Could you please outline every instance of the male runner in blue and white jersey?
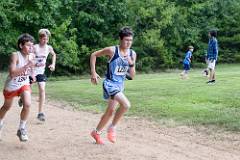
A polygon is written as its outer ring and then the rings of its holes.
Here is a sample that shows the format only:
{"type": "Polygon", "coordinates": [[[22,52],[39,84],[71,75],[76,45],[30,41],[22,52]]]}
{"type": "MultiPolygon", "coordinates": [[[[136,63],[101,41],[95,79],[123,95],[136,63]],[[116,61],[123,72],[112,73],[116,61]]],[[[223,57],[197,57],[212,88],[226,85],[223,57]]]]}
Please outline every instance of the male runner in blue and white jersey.
{"type": "Polygon", "coordinates": [[[127,72],[129,72],[130,77],[133,78],[135,74],[135,69],[136,53],[132,50],[130,48],[132,44],[133,38],[133,34],[132,30],[128,27],[124,27],[119,31],[120,45],[118,46],[111,46],[97,51],[91,54],[90,62],[91,70],[91,81],[93,84],[97,84],[100,77],[96,72],[95,66],[96,64],[96,58],[102,56],[106,56],[110,59],[107,64],[107,70],[105,79],[103,82],[103,87],[104,99],[108,100],[108,106],[97,126],[96,129],[91,132],[91,136],[95,139],[97,144],[102,144],[104,143],[100,136],[101,132],[104,127],[108,122],[112,116],[114,112],[115,107],[119,104],[120,106],[117,110],[115,114],[112,122],[108,128],[107,132],[107,137],[110,142],[114,143],[116,140],[116,126],[119,121],[124,114],[130,107],[130,103],[126,96],[125,96],[123,92],[124,88],[124,81],[126,77],[127,72]]]}

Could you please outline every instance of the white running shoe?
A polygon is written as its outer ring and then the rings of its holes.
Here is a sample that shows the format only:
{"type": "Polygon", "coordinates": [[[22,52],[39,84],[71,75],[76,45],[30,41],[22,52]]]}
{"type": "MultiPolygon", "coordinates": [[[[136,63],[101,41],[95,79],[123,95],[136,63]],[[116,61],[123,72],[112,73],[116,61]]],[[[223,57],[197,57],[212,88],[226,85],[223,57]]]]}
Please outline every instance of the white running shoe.
{"type": "Polygon", "coordinates": [[[2,139],[2,131],[3,125],[0,125],[0,142],[2,139]]]}
{"type": "Polygon", "coordinates": [[[2,132],[1,127],[0,128],[0,142],[2,139],[2,134],[1,136],[2,132]]]}
{"type": "Polygon", "coordinates": [[[23,142],[28,141],[28,138],[26,129],[21,128],[21,130],[20,128],[17,132],[17,136],[19,137],[19,140],[23,142]]]}

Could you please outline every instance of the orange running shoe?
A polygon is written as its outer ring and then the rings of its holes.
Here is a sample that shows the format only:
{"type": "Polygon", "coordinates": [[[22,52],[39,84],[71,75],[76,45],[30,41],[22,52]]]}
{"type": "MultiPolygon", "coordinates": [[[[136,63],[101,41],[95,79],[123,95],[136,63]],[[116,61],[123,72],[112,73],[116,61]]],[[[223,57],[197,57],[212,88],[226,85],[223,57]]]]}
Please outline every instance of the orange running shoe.
{"type": "Polygon", "coordinates": [[[114,128],[112,127],[111,126],[108,130],[107,135],[108,140],[113,143],[117,142],[116,141],[116,133],[114,128]]]}
{"type": "Polygon", "coordinates": [[[94,129],[91,133],[91,135],[95,140],[97,145],[98,144],[104,144],[103,140],[101,139],[100,134],[98,134],[94,129]]]}

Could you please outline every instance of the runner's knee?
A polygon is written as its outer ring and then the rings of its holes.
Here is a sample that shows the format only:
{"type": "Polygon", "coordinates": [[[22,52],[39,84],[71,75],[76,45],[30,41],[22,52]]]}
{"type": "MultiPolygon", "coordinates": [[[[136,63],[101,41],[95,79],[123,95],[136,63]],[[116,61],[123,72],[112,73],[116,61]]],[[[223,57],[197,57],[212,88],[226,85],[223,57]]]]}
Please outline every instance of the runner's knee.
{"type": "Polygon", "coordinates": [[[131,106],[130,102],[128,100],[122,104],[124,108],[125,107],[127,109],[129,109],[131,106]]]}
{"type": "Polygon", "coordinates": [[[8,111],[11,107],[11,105],[5,105],[7,104],[3,105],[1,109],[5,111],[8,111]]]}
{"type": "Polygon", "coordinates": [[[23,104],[23,109],[29,110],[31,105],[30,103],[27,103],[23,104]]]}
{"type": "Polygon", "coordinates": [[[127,109],[131,107],[131,105],[128,99],[127,100],[127,96],[126,98],[125,95],[121,93],[119,93],[118,98],[118,102],[119,102],[121,106],[125,107],[127,109]]]}
{"type": "Polygon", "coordinates": [[[45,93],[45,88],[41,87],[39,89],[40,94],[41,93],[45,93]]]}

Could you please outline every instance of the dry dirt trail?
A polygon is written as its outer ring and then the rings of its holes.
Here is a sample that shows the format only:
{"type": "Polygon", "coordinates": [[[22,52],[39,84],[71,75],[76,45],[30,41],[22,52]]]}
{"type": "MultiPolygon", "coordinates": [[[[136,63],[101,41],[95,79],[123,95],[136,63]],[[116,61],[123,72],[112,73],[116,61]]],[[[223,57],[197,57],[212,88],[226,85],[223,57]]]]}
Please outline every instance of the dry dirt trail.
{"type": "MultiPolygon", "coordinates": [[[[169,127],[158,125],[148,121],[137,118],[125,117],[117,128],[117,143],[113,144],[107,141],[105,131],[103,136],[106,141],[106,145],[97,145],[93,143],[93,139],[89,135],[90,131],[95,127],[101,115],[69,109],[69,107],[64,107],[60,102],[48,101],[46,105],[47,121],[43,124],[39,123],[36,118],[37,108],[36,98],[33,98],[31,113],[28,122],[28,127],[29,141],[24,143],[19,141],[16,135],[16,131],[18,126],[20,109],[16,101],[6,117],[2,135],[2,141],[0,141],[0,160],[111,160],[109,159],[118,160],[240,160],[240,134],[234,133],[214,133],[210,131],[204,131],[204,129],[196,129],[184,126],[176,127],[169,127]]],[[[2,95],[0,99],[1,105],[3,100],[2,95]]]]}

